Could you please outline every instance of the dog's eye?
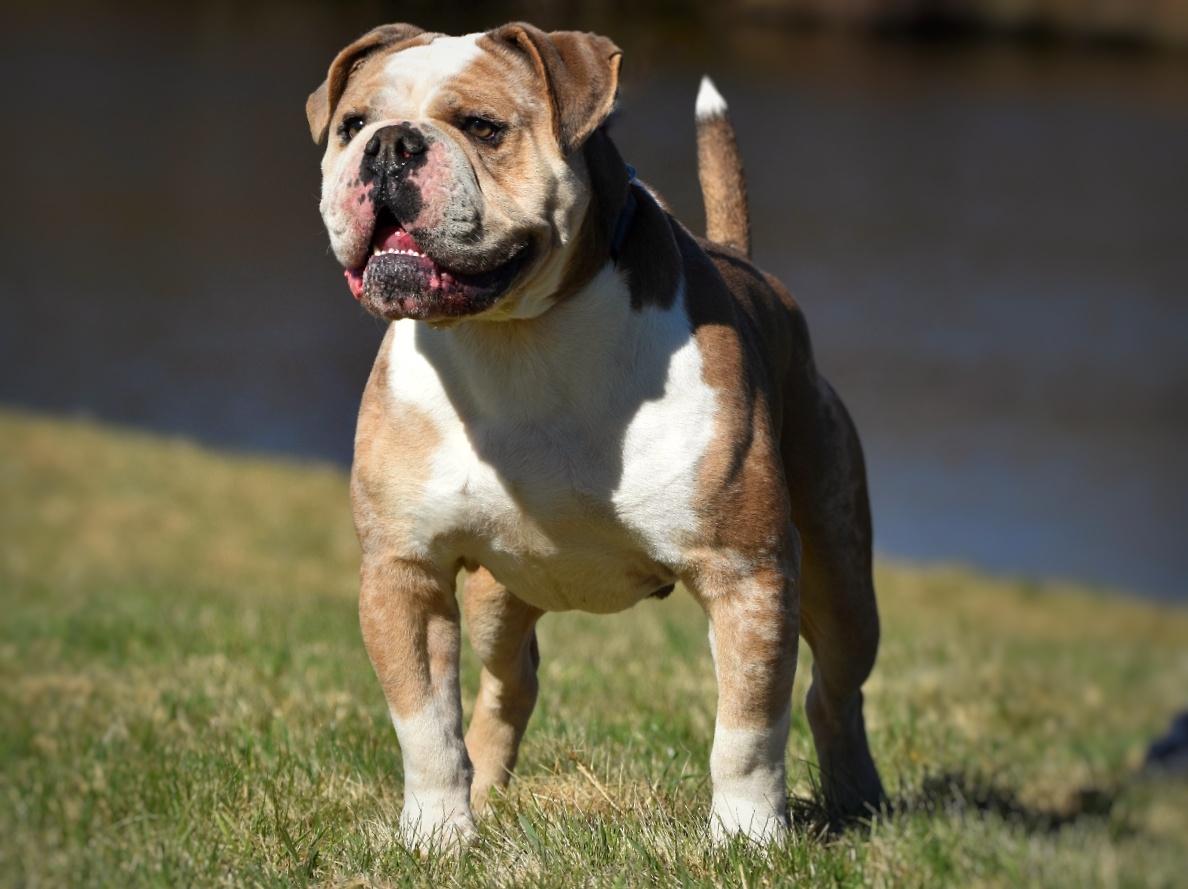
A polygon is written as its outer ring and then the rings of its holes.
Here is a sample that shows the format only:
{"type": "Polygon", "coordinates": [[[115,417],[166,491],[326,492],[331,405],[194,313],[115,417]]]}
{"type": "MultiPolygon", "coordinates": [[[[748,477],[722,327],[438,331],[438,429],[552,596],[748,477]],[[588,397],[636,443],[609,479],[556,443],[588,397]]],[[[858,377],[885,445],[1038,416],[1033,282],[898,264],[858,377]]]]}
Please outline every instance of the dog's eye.
{"type": "Polygon", "coordinates": [[[351,115],[344,118],[339,128],[339,134],[343,144],[349,143],[364,127],[366,123],[365,119],[361,116],[357,115],[351,115]]]}
{"type": "Polygon", "coordinates": [[[478,117],[467,117],[463,123],[463,130],[473,137],[484,142],[494,142],[503,130],[500,126],[489,120],[478,117]]]}

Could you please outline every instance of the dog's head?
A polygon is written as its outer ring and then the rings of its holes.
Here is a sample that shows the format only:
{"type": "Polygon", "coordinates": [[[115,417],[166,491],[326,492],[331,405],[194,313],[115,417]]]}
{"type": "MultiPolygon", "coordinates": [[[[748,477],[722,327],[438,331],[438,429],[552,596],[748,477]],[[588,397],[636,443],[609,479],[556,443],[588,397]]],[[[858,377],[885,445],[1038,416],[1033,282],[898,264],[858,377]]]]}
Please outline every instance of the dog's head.
{"type": "Polygon", "coordinates": [[[346,47],[333,59],[325,82],[308,98],[307,115],[314,141],[325,144],[321,212],[351,290],[369,312],[386,319],[411,318],[440,322],[465,317],[503,318],[539,315],[562,284],[591,201],[590,176],[582,146],[613,110],[621,52],[611,41],[598,35],[573,32],[546,33],[526,24],[510,24],[489,32],[458,37],[429,33],[407,24],[393,24],[374,29],[346,47]]]}

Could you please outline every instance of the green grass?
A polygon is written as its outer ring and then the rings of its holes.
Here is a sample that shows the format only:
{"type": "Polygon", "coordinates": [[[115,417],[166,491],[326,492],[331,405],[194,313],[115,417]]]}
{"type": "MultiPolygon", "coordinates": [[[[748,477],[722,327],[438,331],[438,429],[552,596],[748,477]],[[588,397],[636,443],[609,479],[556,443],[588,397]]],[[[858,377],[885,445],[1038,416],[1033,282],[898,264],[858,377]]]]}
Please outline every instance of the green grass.
{"type": "MultiPolygon", "coordinates": [[[[764,853],[740,844],[715,852],[704,841],[714,689],[701,613],[682,592],[617,616],[552,615],[541,622],[542,692],[512,789],[480,824],[480,841],[461,859],[410,856],[393,838],[402,787],[398,748],[359,637],[355,605],[357,557],[343,473],[336,469],[214,454],[185,443],[8,412],[0,421],[0,886],[146,885],[772,885],[1043,886],[1183,885],[1188,871],[1188,785],[1134,776],[1144,745],[1188,699],[1188,613],[1054,584],[991,579],[959,568],[882,565],[878,578],[886,635],[866,704],[873,748],[897,807],[894,815],[836,835],[826,830],[814,799],[812,748],[801,710],[807,670],[801,669],[788,761],[796,827],[787,845],[764,853]]],[[[463,682],[472,696],[477,672],[468,654],[463,682]]]]}

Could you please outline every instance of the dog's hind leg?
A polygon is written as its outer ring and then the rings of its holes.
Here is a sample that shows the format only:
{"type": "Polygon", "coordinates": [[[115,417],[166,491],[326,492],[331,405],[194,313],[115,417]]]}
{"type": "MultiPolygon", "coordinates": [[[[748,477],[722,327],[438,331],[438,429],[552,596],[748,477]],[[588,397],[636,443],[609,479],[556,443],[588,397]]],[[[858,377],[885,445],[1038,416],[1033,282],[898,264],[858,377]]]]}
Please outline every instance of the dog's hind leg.
{"type": "Polygon", "coordinates": [[[873,668],[879,640],[879,623],[871,570],[871,522],[863,457],[857,434],[841,401],[823,379],[818,379],[818,398],[810,401],[817,416],[800,427],[815,430],[811,441],[800,440],[794,452],[786,456],[795,521],[802,537],[803,551],[800,628],[814,655],[813,679],[805,706],[817,751],[824,799],[833,817],[844,818],[868,814],[885,804],[884,790],[871,754],[864,723],[862,686],[873,668]]]}
{"type": "Polygon", "coordinates": [[[467,634],[483,666],[475,708],[465,740],[475,770],[471,796],[475,810],[484,806],[491,787],[507,785],[517,758],[519,745],[537,699],[539,654],[534,627],[542,612],[518,600],[484,568],[467,575],[463,603],[467,634]]]}

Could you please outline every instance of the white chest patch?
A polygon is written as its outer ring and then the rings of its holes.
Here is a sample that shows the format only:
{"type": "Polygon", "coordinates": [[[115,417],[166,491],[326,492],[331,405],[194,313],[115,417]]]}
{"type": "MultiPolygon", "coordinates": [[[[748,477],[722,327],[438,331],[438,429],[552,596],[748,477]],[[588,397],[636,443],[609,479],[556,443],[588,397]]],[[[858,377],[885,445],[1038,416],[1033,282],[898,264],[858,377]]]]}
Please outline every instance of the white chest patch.
{"type": "Polygon", "coordinates": [[[453,560],[460,557],[481,563],[525,601],[547,610],[578,609],[599,612],[619,611],[674,580],[697,527],[698,468],[713,435],[717,395],[702,378],[702,357],[692,333],[682,287],[671,307],[632,310],[624,281],[609,264],[584,291],[527,323],[474,322],[443,330],[400,320],[390,341],[388,385],[395,417],[402,402],[418,409],[441,435],[418,501],[395,505],[413,527],[410,557],[453,560]]]}

